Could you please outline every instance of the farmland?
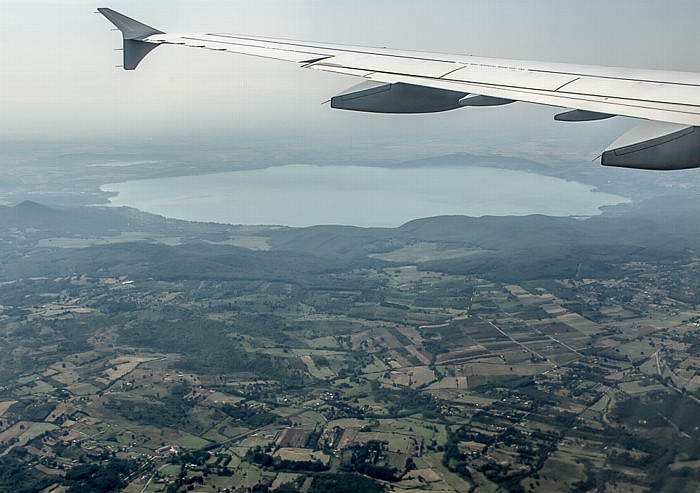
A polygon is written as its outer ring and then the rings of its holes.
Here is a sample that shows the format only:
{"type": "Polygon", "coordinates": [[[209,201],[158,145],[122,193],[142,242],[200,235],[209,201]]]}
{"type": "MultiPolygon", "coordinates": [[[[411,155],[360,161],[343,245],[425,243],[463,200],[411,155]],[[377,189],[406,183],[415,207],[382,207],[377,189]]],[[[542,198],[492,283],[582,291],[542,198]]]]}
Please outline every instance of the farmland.
{"type": "Polygon", "coordinates": [[[694,491],[699,473],[700,339],[700,265],[692,250],[652,259],[631,255],[606,260],[608,266],[577,274],[567,268],[544,277],[503,278],[500,268],[486,259],[477,273],[470,264],[479,255],[494,255],[494,249],[452,239],[426,245],[425,238],[385,232],[349,248],[346,231],[330,228],[302,246],[295,230],[236,230],[232,227],[175,223],[148,217],[154,233],[177,241],[148,241],[122,230],[119,241],[91,241],[82,234],[83,248],[50,238],[70,238],[70,233],[8,228],[0,248],[3,269],[0,281],[0,468],[23,473],[1,478],[0,489],[22,485],[37,491],[71,491],[79,482],[101,477],[110,488],[132,492],[187,491],[330,491],[340,482],[371,491],[684,491],[694,491]],[[344,247],[343,256],[319,250],[344,247]],[[216,236],[218,245],[200,240],[216,236]]]}

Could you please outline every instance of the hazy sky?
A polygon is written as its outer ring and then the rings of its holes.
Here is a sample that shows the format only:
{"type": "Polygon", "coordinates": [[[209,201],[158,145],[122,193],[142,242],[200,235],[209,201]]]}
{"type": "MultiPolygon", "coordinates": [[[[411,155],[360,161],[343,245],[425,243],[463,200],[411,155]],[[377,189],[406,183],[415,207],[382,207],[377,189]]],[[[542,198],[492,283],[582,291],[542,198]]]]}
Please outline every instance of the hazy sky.
{"type": "MultiPolygon", "coordinates": [[[[100,2],[73,0],[0,0],[0,138],[29,138],[45,136],[97,136],[168,131],[197,135],[209,132],[282,132],[291,128],[391,128],[396,130],[449,128],[453,132],[495,126],[502,130],[521,126],[524,121],[537,121],[543,132],[577,132],[581,130],[559,130],[551,120],[554,110],[522,105],[470,114],[465,109],[445,115],[410,117],[362,115],[334,111],[320,103],[357,82],[353,78],[298,69],[291,64],[177,47],[159,47],[132,73],[114,67],[121,63],[120,36],[102,16],[93,13],[98,6],[110,7],[167,32],[225,32],[474,55],[692,71],[700,71],[700,57],[697,52],[700,15],[697,0],[588,0],[584,1],[548,0],[297,0],[104,0],[100,2]]],[[[590,132],[605,132],[612,123],[602,122],[590,132]]]]}

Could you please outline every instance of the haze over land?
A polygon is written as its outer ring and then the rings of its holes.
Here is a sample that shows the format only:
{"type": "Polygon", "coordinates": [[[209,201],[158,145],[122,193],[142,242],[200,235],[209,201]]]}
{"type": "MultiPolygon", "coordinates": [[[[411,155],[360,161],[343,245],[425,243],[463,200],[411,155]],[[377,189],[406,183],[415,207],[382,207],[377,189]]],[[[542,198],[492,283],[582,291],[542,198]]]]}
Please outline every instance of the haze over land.
{"type": "Polygon", "coordinates": [[[329,1],[323,0],[148,1],[0,0],[0,407],[0,492],[184,493],[188,491],[305,493],[516,492],[697,493],[700,473],[700,170],[660,173],[604,168],[590,160],[635,122],[621,118],[572,126],[551,121],[556,110],[524,105],[416,116],[367,115],[333,111],[320,103],[357,82],[344,77],[301,70],[279,63],[162,46],[134,72],[118,70],[120,39],[93,7],[108,6],[164,30],[235,32],[356,44],[581,63],[700,71],[700,60],[682,48],[696,46],[700,12],[696,0],[635,2],[535,0],[329,1]],[[127,207],[108,207],[110,199],[169,216],[237,223],[282,223],[309,227],[217,224],[170,219],[127,207]],[[382,228],[316,224],[338,222],[382,228]]]}

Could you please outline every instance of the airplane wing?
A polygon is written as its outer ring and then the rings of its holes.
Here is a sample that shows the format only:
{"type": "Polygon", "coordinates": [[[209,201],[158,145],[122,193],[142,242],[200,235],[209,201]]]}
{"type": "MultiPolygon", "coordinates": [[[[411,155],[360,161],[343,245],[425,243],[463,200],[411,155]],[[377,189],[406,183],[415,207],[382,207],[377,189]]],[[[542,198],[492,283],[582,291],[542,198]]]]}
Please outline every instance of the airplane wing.
{"type": "Polygon", "coordinates": [[[621,116],[649,120],[614,142],[602,155],[602,165],[660,170],[672,170],[700,167],[700,74],[520,61],[390,50],[225,34],[167,34],[107,8],[99,8],[100,12],[122,32],[124,47],[124,69],[133,70],[148,53],[161,44],[178,45],[293,62],[303,68],[344,74],[359,78],[362,83],[330,99],[332,108],[379,113],[430,113],[469,107],[498,106],[520,101],[563,108],[554,118],[559,121],[574,122],[592,121],[621,116]]]}

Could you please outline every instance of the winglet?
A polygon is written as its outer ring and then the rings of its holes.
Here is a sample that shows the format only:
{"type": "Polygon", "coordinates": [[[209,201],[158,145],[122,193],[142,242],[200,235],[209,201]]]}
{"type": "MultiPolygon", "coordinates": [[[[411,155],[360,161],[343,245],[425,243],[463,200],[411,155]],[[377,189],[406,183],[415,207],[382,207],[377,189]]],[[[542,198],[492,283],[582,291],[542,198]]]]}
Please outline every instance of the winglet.
{"type": "Polygon", "coordinates": [[[164,34],[163,32],[135,20],[108,8],[98,8],[97,10],[103,15],[122,32],[124,53],[124,61],[123,66],[125,70],[134,70],[145,56],[158,46],[158,44],[147,43],[143,41],[147,37],[157,34],[164,34]]]}

